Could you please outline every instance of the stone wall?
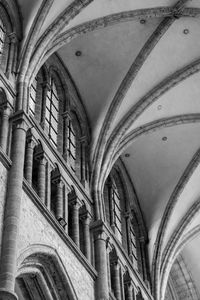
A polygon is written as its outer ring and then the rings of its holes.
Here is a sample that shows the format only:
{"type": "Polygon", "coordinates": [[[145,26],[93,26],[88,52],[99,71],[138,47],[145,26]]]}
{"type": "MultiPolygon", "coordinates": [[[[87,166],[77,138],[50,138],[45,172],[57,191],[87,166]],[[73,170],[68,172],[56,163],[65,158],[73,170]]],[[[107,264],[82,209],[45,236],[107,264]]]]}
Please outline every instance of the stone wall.
{"type": "Polygon", "coordinates": [[[47,245],[55,249],[57,252],[66,269],[73,286],[76,292],[78,299],[83,300],[94,300],[94,280],[72,251],[68,247],[38,209],[24,192],[22,199],[21,213],[19,233],[18,248],[18,256],[29,246],[35,244],[47,245]]]}

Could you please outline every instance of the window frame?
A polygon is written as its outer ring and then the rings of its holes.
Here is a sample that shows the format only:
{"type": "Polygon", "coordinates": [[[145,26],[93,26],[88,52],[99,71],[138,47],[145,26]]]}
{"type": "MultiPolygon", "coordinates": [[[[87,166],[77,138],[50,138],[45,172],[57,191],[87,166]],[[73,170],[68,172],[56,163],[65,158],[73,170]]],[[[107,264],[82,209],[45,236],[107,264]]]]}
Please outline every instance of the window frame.
{"type": "Polygon", "coordinates": [[[56,86],[55,80],[52,75],[50,78],[50,84],[49,89],[47,92],[46,98],[45,103],[46,101],[45,114],[45,127],[48,133],[49,138],[53,145],[57,148],[58,127],[59,125],[59,99],[58,92],[56,86]],[[53,110],[54,108],[56,113],[57,113],[55,117],[53,114],[53,110]],[[56,122],[53,124],[52,125],[52,120],[56,122]],[[52,133],[52,131],[54,135],[55,134],[53,137],[52,133]],[[49,103],[49,108],[48,105],[48,101],[49,103]],[[55,127],[54,125],[56,125],[56,129],[55,127]],[[57,105],[54,104],[57,103],[57,105]]]}

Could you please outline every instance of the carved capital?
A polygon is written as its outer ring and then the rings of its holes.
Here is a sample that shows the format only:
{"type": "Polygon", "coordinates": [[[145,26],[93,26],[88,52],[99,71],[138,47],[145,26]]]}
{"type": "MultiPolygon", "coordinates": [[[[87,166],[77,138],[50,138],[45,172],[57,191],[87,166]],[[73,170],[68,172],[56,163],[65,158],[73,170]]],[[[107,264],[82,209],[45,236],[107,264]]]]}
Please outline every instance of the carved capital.
{"type": "Polygon", "coordinates": [[[11,120],[13,125],[13,130],[17,129],[21,129],[25,131],[26,133],[31,126],[30,122],[25,112],[24,111],[20,111],[18,112],[12,116],[11,120]]]}

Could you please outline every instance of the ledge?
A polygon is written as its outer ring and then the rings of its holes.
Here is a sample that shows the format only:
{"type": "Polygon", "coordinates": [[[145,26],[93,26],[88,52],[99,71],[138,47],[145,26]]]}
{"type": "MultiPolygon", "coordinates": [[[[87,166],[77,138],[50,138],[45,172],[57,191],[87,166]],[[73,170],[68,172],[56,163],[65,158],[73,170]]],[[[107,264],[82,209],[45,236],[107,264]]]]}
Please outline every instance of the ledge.
{"type": "Polygon", "coordinates": [[[32,201],[40,211],[44,217],[49,222],[52,227],[57,233],[59,236],[65,243],[70,249],[76,257],[85,268],[94,280],[97,278],[97,273],[93,266],[91,265],[83,254],[80,250],[66,233],[63,228],[58,222],[52,214],[47,208],[40,200],[40,199],[36,193],[24,178],[23,185],[23,189],[30,198],[32,201]]]}

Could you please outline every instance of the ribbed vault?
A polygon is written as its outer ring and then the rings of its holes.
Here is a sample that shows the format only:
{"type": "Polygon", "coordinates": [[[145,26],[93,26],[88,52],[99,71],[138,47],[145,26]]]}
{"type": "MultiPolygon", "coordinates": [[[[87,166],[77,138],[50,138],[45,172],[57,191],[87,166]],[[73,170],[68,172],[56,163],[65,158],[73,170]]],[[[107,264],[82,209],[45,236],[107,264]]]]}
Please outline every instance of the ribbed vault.
{"type": "MultiPolygon", "coordinates": [[[[13,19],[11,23],[21,40],[20,57],[20,64],[16,66],[18,94],[15,107],[27,111],[28,87],[43,64],[53,54],[67,71],[77,93],[80,97],[89,121],[92,139],[90,144],[91,190],[95,203],[95,212],[97,220],[103,215],[102,200],[104,183],[115,162],[120,158],[134,187],[138,200],[140,212],[145,221],[149,238],[149,253],[152,273],[153,291],[156,300],[160,300],[162,296],[161,286],[166,286],[165,270],[169,271],[171,267],[168,263],[168,259],[172,262],[177,249],[180,247],[188,233],[199,226],[198,212],[200,191],[199,187],[200,173],[199,159],[200,106],[199,98],[200,92],[200,57],[199,52],[200,42],[200,3],[196,0],[163,0],[159,1],[131,0],[66,0],[17,0],[15,5],[6,0],[2,0],[0,4],[9,6],[13,19]],[[15,25],[15,21],[20,15],[23,20],[23,29],[15,25]]],[[[18,279],[18,287],[24,294],[27,299],[31,298],[32,284],[38,295],[38,299],[42,298],[46,285],[50,291],[50,286],[60,279],[61,274],[56,268],[56,263],[52,259],[52,264],[56,271],[56,277],[48,264],[47,256],[37,253],[24,260],[18,279]]],[[[168,300],[181,296],[176,293],[172,283],[176,272],[171,271],[170,280],[167,290],[168,300]]],[[[48,295],[46,299],[62,299],[68,295],[61,295],[58,289],[48,295]]],[[[179,265],[179,272],[185,273],[179,265]]]]}

